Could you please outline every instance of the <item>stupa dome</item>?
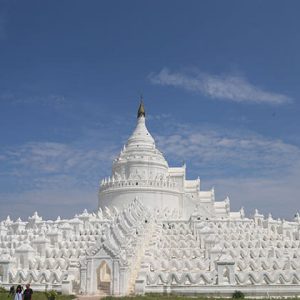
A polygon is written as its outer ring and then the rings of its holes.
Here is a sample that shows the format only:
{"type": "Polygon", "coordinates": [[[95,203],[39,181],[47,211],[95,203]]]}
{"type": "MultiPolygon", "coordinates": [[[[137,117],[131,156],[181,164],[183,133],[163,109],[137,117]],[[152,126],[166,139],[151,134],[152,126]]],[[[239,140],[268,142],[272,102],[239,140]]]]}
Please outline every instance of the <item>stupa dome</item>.
{"type": "Polygon", "coordinates": [[[118,179],[122,178],[123,180],[128,179],[133,177],[141,179],[152,179],[166,177],[168,170],[168,164],[160,151],[156,147],[155,142],[148,130],[145,123],[145,115],[143,103],[141,103],[139,111],[143,108],[144,114],[138,113],[137,125],[135,129],[117,158],[113,161],[112,176],[114,179],[118,179]]]}

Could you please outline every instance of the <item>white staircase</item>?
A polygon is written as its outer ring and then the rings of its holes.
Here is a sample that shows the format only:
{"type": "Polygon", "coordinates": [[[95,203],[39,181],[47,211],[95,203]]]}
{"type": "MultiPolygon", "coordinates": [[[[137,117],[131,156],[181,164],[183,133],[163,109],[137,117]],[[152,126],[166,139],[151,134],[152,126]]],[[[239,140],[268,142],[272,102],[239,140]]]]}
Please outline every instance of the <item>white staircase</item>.
{"type": "Polygon", "coordinates": [[[136,255],[134,263],[131,269],[132,269],[130,276],[130,278],[128,284],[128,294],[134,294],[135,290],[135,283],[141,267],[142,258],[144,257],[145,249],[147,249],[152,237],[155,230],[155,223],[152,219],[147,225],[144,232],[142,237],[141,238],[138,242],[136,255]]]}

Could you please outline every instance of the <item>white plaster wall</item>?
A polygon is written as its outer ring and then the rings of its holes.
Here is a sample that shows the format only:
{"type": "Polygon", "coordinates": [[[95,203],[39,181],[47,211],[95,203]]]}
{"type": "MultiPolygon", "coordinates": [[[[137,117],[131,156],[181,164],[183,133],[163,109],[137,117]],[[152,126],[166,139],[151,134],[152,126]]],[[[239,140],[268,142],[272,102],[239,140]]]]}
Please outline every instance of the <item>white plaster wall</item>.
{"type": "Polygon", "coordinates": [[[182,211],[182,194],[178,192],[174,191],[167,191],[163,189],[156,189],[150,190],[147,188],[136,188],[132,187],[127,189],[114,190],[110,190],[102,192],[99,197],[99,206],[103,211],[106,206],[110,208],[114,206],[121,209],[129,205],[137,197],[138,201],[151,210],[156,209],[162,211],[165,209],[180,211],[182,211]]]}

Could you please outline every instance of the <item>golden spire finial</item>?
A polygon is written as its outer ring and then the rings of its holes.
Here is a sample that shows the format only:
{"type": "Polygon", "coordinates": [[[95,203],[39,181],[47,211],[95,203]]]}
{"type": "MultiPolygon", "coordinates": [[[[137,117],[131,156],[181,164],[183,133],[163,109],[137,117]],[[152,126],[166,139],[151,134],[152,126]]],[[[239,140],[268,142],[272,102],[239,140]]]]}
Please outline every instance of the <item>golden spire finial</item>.
{"type": "Polygon", "coordinates": [[[143,116],[145,117],[145,110],[143,101],[143,97],[141,96],[140,104],[139,107],[137,115],[137,118],[141,118],[139,117],[143,116]]]}

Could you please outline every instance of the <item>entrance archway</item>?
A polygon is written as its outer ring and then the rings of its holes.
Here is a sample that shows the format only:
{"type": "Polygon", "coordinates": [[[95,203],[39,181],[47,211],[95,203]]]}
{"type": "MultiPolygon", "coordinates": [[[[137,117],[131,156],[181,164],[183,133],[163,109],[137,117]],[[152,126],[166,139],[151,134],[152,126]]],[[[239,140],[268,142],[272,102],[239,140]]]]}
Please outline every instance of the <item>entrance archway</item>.
{"type": "Polygon", "coordinates": [[[104,261],[103,260],[97,270],[97,288],[99,292],[104,293],[108,295],[110,294],[111,282],[111,270],[108,264],[104,261]]]}

